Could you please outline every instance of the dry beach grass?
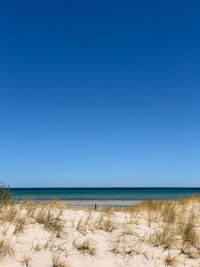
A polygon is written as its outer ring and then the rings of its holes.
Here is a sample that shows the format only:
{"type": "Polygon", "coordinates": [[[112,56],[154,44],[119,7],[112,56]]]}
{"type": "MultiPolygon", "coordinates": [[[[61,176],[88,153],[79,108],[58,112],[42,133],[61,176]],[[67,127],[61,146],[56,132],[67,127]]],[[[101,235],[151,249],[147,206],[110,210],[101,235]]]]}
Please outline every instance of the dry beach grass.
{"type": "Polygon", "coordinates": [[[25,201],[17,204],[9,197],[6,199],[4,191],[4,197],[0,203],[0,266],[5,267],[32,266],[56,267],[73,266],[85,267],[116,266],[200,266],[200,197],[196,196],[176,201],[148,201],[129,208],[119,209],[108,208],[100,210],[82,209],[74,209],[66,206],[61,203],[54,201],[47,203],[38,203],[30,201],[25,201]]]}

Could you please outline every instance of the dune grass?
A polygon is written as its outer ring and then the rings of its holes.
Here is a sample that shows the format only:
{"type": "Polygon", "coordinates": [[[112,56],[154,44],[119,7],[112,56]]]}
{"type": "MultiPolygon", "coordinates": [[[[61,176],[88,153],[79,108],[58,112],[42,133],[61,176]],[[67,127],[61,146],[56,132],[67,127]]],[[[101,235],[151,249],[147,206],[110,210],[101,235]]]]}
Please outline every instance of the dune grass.
{"type": "Polygon", "coordinates": [[[86,255],[95,256],[97,252],[96,244],[95,244],[94,240],[88,239],[87,239],[83,241],[74,240],[73,244],[76,249],[83,255],[86,255]]]}
{"type": "Polygon", "coordinates": [[[70,265],[66,265],[68,264],[63,259],[60,254],[61,253],[53,253],[51,257],[52,263],[52,267],[67,267],[70,265]]]}
{"type": "Polygon", "coordinates": [[[108,215],[101,214],[97,220],[95,224],[95,228],[98,230],[102,230],[107,232],[111,232],[117,229],[118,226],[112,218],[112,216],[110,214],[108,215]]]}
{"type": "Polygon", "coordinates": [[[178,257],[177,256],[173,256],[169,254],[165,257],[164,262],[166,266],[176,266],[179,262],[178,257]]]}
{"type": "Polygon", "coordinates": [[[32,258],[29,254],[25,254],[25,252],[22,256],[21,261],[19,262],[21,262],[23,266],[28,267],[30,267],[31,266],[32,258]]]}
{"type": "Polygon", "coordinates": [[[177,240],[176,235],[176,233],[173,229],[168,227],[169,226],[163,226],[165,227],[160,227],[162,228],[155,231],[151,234],[150,235],[147,240],[147,243],[155,247],[161,246],[165,249],[167,249],[173,246],[175,246],[177,240]]]}
{"type": "Polygon", "coordinates": [[[60,236],[63,232],[64,234],[64,225],[65,225],[63,220],[60,215],[61,214],[56,214],[50,210],[48,209],[41,208],[37,214],[36,214],[34,218],[35,218],[35,222],[36,222],[43,225],[46,230],[53,232],[57,234],[57,236],[60,236]]]}
{"type": "Polygon", "coordinates": [[[139,245],[135,240],[127,238],[128,237],[124,234],[117,234],[113,236],[110,242],[110,252],[111,252],[116,255],[126,256],[130,256],[137,255],[141,253],[142,253],[141,247],[139,245]]]}
{"type": "Polygon", "coordinates": [[[24,230],[26,225],[28,222],[26,217],[19,217],[17,221],[16,219],[15,229],[13,233],[14,234],[18,234],[23,233],[24,230]]]}
{"type": "Polygon", "coordinates": [[[13,202],[12,194],[9,187],[8,187],[4,184],[1,182],[0,183],[0,206],[10,204],[13,202]]]}
{"type": "Polygon", "coordinates": [[[10,241],[7,238],[3,237],[5,238],[1,238],[0,241],[0,258],[1,260],[7,257],[13,257],[15,252],[14,248],[10,241]]]}

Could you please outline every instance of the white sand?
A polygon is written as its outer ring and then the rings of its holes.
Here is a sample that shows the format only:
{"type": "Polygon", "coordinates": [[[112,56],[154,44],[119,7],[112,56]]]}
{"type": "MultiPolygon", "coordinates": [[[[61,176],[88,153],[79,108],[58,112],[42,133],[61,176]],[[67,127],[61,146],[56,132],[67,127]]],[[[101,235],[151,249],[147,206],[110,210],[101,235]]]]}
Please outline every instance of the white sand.
{"type": "MultiPolygon", "coordinates": [[[[158,229],[158,225],[154,223],[149,228],[149,223],[143,214],[138,214],[136,218],[127,213],[115,212],[107,216],[107,213],[104,218],[116,223],[116,229],[110,232],[99,229],[94,229],[94,224],[102,213],[98,211],[92,211],[90,218],[88,222],[88,227],[81,229],[80,231],[76,229],[78,223],[81,217],[83,225],[87,224],[88,212],[83,210],[63,209],[62,218],[65,224],[64,233],[60,238],[55,237],[51,231],[45,230],[43,225],[38,223],[29,222],[22,233],[17,234],[13,234],[15,227],[12,223],[1,224],[0,229],[0,237],[10,239],[15,249],[15,254],[12,258],[8,257],[4,260],[0,262],[0,266],[5,267],[16,267],[27,266],[22,264],[22,260],[25,254],[31,256],[30,266],[35,267],[53,267],[51,258],[53,254],[59,254],[68,267],[125,267],[133,266],[137,267],[150,266],[155,267],[166,266],[165,259],[166,255],[177,256],[177,262],[176,266],[200,266],[200,257],[190,259],[186,255],[180,254],[180,251],[176,248],[165,249],[160,246],[156,247],[151,246],[145,242],[139,242],[137,237],[133,234],[127,234],[134,232],[138,235],[148,237],[154,231],[158,229]],[[72,245],[74,240],[79,243],[90,238],[92,244],[96,245],[96,256],[84,255],[72,245]],[[112,242],[116,240],[117,236],[119,237],[124,249],[129,249],[129,242],[134,251],[131,255],[115,255],[112,251],[112,242]],[[45,244],[51,237],[51,247],[45,248],[45,244]],[[122,234],[126,227],[127,232],[126,236],[122,234]],[[2,233],[4,229],[8,229],[6,233],[2,233]],[[34,250],[37,245],[38,249],[34,250]]],[[[22,214],[26,215],[26,210],[21,210],[22,214]]]]}

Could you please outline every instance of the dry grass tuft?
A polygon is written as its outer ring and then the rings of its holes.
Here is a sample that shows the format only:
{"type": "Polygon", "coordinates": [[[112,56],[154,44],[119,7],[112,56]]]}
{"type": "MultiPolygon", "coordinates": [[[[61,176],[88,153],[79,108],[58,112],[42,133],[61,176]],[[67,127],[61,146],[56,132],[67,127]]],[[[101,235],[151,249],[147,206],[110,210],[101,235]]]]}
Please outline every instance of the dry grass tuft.
{"type": "Polygon", "coordinates": [[[134,223],[133,218],[125,218],[123,222],[121,223],[119,228],[120,228],[122,236],[123,235],[135,235],[135,232],[133,227],[134,223]]]}
{"type": "Polygon", "coordinates": [[[55,199],[53,199],[45,205],[45,208],[50,209],[55,209],[53,210],[57,209],[63,211],[61,210],[66,209],[66,207],[62,202],[55,199]]]}
{"type": "Polygon", "coordinates": [[[176,266],[178,264],[178,260],[177,256],[171,256],[169,253],[165,258],[165,265],[170,266],[176,266]]]}
{"type": "Polygon", "coordinates": [[[161,212],[163,208],[163,204],[164,206],[166,202],[164,201],[158,201],[151,200],[147,201],[139,205],[140,210],[147,211],[161,212]]]}
{"type": "Polygon", "coordinates": [[[30,255],[26,254],[22,255],[22,257],[21,262],[24,266],[29,267],[31,266],[31,263],[32,259],[30,255]]]}
{"type": "Polygon", "coordinates": [[[2,222],[6,222],[15,223],[17,219],[18,221],[19,215],[20,215],[18,210],[15,205],[10,204],[12,205],[6,205],[2,207],[1,206],[0,219],[2,222]]]}
{"type": "Polygon", "coordinates": [[[18,219],[16,225],[15,224],[15,229],[13,233],[14,234],[18,234],[23,232],[26,224],[27,224],[27,219],[24,217],[22,217],[18,219]]]}
{"type": "Polygon", "coordinates": [[[53,253],[52,258],[51,256],[52,263],[52,267],[67,267],[68,265],[66,263],[61,257],[60,253],[53,253]]]}
{"type": "MultiPolygon", "coordinates": [[[[75,227],[75,225],[74,225],[75,229],[79,232],[85,236],[88,231],[89,230],[93,230],[91,231],[95,230],[93,228],[93,219],[91,211],[90,211],[85,218],[83,215],[78,221],[75,227]]],[[[71,223],[74,224],[73,222],[71,223]]]]}
{"type": "Polygon", "coordinates": [[[107,232],[111,232],[116,229],[117,229],[118,226],[116,224],[110,217],[111,216],[107,216],[101,215],[98,219],[95,224],[95,229],[102,230],[107,232]]]}
{"type": "Polygon", "coordinates": [[[62,241],[62,240],[55,239],[55,236],[53,235],[48,239],[47,239],[45,243],[43,245],[43,249],[49,249],[50,251],[58,253],[58,252],[61,253],[61,252],[65,254],[66,257],[69,256],[69,251],[66,247],[67,242],[66,240],[62,241]]]}
{"type": "Polygon", "coordinates": [[[7,257],[13,257],[14,255],[14,249],[12,245],[8,239],[3,238],[1,239],[0,240],[0,258],[1,260],[7,257]]]}
{"type": "Polygon", "coordinates": [[[161,213],[161,214],[163,218],[163,222],[167,223],[172,224],[175,222],[177,215],[177,210],[176,203],[174,202],[170,202],[172,203],[168,203],[168,205],[165,205],[161,213]]]}
{"type": "Polygon", "coordinates": [[[26,210],[26,213],[27,217],[32,218],[34,218],[36,212],[40,207],[39,203],[36,202],[31,200],[23,200],[25,201],[21,202],[20,207],[20,209],[24,210],[22,209],[26,210]]]}
{"type": "Polygon", "coordinates": [[[101,211],[103,214],[109,216],[109,215],[113,215],[114,213],[114,209],[111,207],[104,207],[101,211]]]}
{"type": "Polygon", "coordinates": [[[122,223],[122,234],[129,235],[135,235],[135,232],[132,226],[133,225],[128,224],[124,224],[124,226],[122,223]]]}
{"type": "Polygon", "coordinates": [[[199,236],[197,232],[195,230],[195,217],[192,215],[191,215],[186,223],[182,223],[178,225],[178,233],[181,235],[182,239],[183,245],[189,246],[193,246],[195,247],[199,246],[199,236]]]}
{"type": "Polygon", "coordinates": [[[147,243],[154,246],[155,247],[161,246],[166,249],[167,249],[174,246],[175,245],[177,240],[176,237],[175,233],[173,229],[168,227],[169,226],[163,226],[163,228],[157,230],[153,233],[151,234],[147,240],[147,243]]]}
{"type": "Polygon", "coordinates": [[[45,229],[52,232],[57,233],[58,233],[58,236],[61,236],[63,232],[64,235],[64,228],[65,224],[63,220],[61,218],[60,214],[54,215],[56,214],[51,211],[47,210],[41,210],[36,214],[35,219],[35,221],[40,224],[43,224],[45,229]]]}
{"type": "Polygon", "coordinates": [[[200,194],[198,194],[196,195],[183,198],[176,202],[179,202],[180,205],[185,206],[192,205],[190,204],[200,203],[200,194]]]}
{"type": "Polygon", "coordinates": [[[94,240],[88,239],[86,240],[77,242],[77,241],[76,239],[73,243],[74,246],[81,254],[86,255],[95,256],[97,251],[96,247],[96,243],[95,245],[94,240]]]}
{"type": "Polygon", "coordinates": [[[34,252],[38,252],[42,250],[44,247],[45,246],[43,246],[38,242],[39,243],[34,243],[33,241],[32,245],[32,249],[34,252]]]}
{"type": "Polygon", "coordinates": [[[128,238],[127,239],[125,235],[115,235],[111,241],[111,247],[110,251],[116,255],[118,254],[122,256],[130,256],[137,255],[141,253],[143,253],[142,252],[135,240],[133,240],[128,238]]]}

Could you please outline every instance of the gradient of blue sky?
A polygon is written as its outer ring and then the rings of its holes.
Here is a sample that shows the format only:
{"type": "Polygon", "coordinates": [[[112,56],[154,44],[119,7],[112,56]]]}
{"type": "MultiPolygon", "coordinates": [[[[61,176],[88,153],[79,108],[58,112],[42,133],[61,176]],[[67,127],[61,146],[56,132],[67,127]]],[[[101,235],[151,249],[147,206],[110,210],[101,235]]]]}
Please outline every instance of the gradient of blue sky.
{"type": "Polygon", "coordinates": [[[127,1],[40,1],[9,1],[0,2],[0,151],[0,176],[3,181],[11,186],[23,187],[30,186],[186,186],[200,186],[200,29],[200,1],[151,1],[147,0],[127,1]]]}

